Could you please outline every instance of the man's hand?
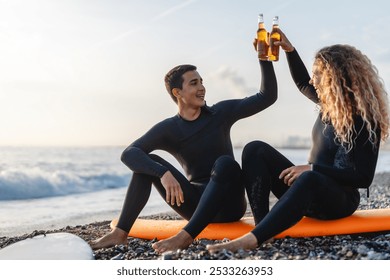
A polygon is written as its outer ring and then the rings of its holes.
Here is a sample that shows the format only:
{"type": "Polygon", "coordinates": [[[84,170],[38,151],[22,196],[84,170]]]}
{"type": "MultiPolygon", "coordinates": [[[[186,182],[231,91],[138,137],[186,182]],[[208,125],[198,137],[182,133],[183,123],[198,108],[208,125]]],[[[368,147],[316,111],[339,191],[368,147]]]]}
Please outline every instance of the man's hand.
{"type": "Polygon", "coordinates": [[[169,170],[161,177],[161,182],[166,191],[166,202],[169,204],[173,205],[177,204],[177,206],[181,206],[182,203],[184,203],[184,196],[181,187],[179,183],[169,170]]]}

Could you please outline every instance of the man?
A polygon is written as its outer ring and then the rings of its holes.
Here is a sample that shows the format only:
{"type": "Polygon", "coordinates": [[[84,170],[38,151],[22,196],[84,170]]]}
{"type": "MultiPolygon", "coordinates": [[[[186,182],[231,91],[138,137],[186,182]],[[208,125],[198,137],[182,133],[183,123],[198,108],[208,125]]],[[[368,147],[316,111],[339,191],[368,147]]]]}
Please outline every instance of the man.
{"type": "Polygon", "coordinates": [[[165,77],[165,84],[168,92],[178,107],[178,114],[159,122],[140,138],[131,144],[122,154],[122,162],[132,170],[133,174],[118,222],[117,227],[108,234],[92,243],[94,249],[113,246],[119,244],[127,244],[127,236],[134,222],[147,202],[153,185],[170,206],[174,210],[189,222],[178,234],[168,239],[153,244],[153,248],[160,253],[171,250],[183,249],[189,246],[197,235],[211,222],[231,222],[239,220],[244,214],[246,209],[245,189],[242,182],[240,166],[234,159],[230,133],[232,125],[238,120],[255,114],[272,105],[277,100],[277,84],[272,62],[260,61],[261,75],[262,73],[260,92],[243,99],[230,100],[222,101],[210,107],[206,105],[205,98],[206,91],[202,78],[194,65],[179,65],[170,70],[165,77]],[[186,176],[182,174],[168,162],[156,155],[150,153],[155,150],[163,150],[173,155],[184,169],[186,176]]]}

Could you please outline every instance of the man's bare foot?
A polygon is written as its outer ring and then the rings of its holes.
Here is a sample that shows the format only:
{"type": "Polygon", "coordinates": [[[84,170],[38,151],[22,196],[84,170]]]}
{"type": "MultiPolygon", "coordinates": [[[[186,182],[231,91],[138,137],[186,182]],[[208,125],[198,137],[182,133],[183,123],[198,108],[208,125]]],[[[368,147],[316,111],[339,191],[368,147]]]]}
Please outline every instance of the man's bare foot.
{"type": "Polygon", "coordinates": [[[169,251],[175,251],[179,249],[184,249],[188,247],[193,241],[193,239],[191,235],[184,230],[182,230],[174,236],[171,237],[157,242],[152,245],[156,252],[161,254],[162,253],[169,251]]]}
{"type": "Polygon", "coordinates": [[[253,249],[258,247],[258,243],[256,237],[250,232],[241,237],[225,243],[216,244],[212,245],[207,245],[206,249],[211,253],[216,253],[214,252],[220,251],[224,249],[234,252],[238,251],[240,249],[253,249]]]}
{"type": "Polygon", "coordinates": [[[96,240],[95,240],[90,243],[91,247],[95,250],[98,249],[111,247],[117,245],[127,245],[127,239],[128,233],[118,228],[114,228],[111,232],[104,236],[96,240]]]}

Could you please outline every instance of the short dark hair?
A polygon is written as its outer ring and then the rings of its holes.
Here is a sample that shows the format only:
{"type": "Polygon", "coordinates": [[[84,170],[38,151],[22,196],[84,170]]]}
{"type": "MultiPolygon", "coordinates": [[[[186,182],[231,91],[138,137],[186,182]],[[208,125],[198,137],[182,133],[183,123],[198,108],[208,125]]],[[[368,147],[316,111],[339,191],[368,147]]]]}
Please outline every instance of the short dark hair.
{"type": "Polygon", "coordinates": [[[182,89],[182,85],[184,81],[183,77],[183,74],[189,71],[193,71],[197,70],[197,66],[186,64],[182,64],[184,65],[179,65],[170,70],[166,75],[164,81],[165,79],[165,85],[168,92],[176,104],[177,102],[177,98],[173,95],[172,90],[172,89],[177,88],[182,89]]]}

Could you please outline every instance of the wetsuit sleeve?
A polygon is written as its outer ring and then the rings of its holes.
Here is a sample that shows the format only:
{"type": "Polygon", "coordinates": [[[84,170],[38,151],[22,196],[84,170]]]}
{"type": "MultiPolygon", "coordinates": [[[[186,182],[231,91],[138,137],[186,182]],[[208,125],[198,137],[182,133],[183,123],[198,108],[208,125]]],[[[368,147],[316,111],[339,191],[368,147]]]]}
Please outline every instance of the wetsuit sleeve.
{"type": "Polygon", "coordinates": [[[291,52],[286,52],[287,59],[291,75],[297,87],[300,91],[302,93],[308,98],[317,104],[319,100],[315,89],[309,82],[311,78],[296,49],[291,52]]]}
{"type": "Polygon", "coordinates": [[[374,148],[371,142],[368,141],[368,133],[365,126],[360,132],[359,136],[356,138],[354,147],[350,153],[353,163],[352,167],[346,168],[342,168],[313,164],[313,171],[317,171],[334,179],[343,184],[357,188],[368,188],[371,184],[374,178],[378,155],[379,146],[374,148]]]}
{"type": "Polygon", "coordinates": [[[248,117],[257,113],[265,109],[273,104],[277,99],[277,83],[275,74],[272,62],[264,61],[260,61],[261,79],[260,91],[252,96],[241,99],[222,101],[219,105],[229,112],[229,116],[231,124],[240,119],[248,117]]]}
{"type": "Polygon", "coordinates": [[[133,142],[131,145],[126,148],[122,154],[121,159],[124,164],[134,172],[136,172],[159,177],[160,178],[164,175],[168,168],[153,160],[148,154],[153,151],[159,149],[165,149],[167,141],[166,142],[167,137],[166,133],[170,131],[163,123],[159,123],[152,128],[145,134],[140,138],[133,142]]]}

